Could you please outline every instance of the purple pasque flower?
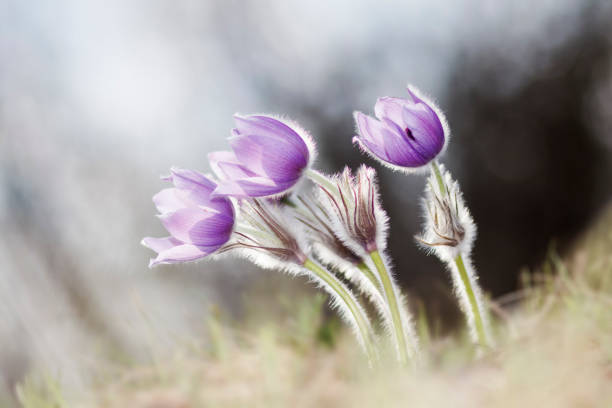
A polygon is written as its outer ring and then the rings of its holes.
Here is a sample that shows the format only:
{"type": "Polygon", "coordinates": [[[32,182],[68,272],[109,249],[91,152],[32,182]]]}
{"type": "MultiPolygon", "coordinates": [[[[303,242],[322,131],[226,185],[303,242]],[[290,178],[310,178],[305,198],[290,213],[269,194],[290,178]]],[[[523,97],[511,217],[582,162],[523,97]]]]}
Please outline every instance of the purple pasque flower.
{"type": "Polygon", "coordinates": [[[153,202],[160,213],[159,218],[171,236],[160,238],[147,237],[142,240],[142,244],[158,253],[157,257],[151,260],[149,266],[165,263],[176,263],[196,260],[207,256],[216,251],[229,241],[234,227],[235,215],[231,201],[226,197],[213,197],[212,193],[218,184],[196,171],[172,168],[171,175],[163,179],[173,182],[174,187],[162,190],[153,197],[153,202]]]}
{"type": "Polygon", "coordinates": [[[314,144],[310,136],[303,130],[297,126],[269,116],[258,115],[244,116],[235,115],[236,128],[232,130],[232,135],[229,140],[232,151],[222,151],[209,154],[209,160],[214,172],[221,179],[213,194],[217,196],[223,195],[241,198],[275,196],[284,194],[298,183],[313,161],[315,154],[314,144]]]}
{"type": "Polygon", "coordinates": [[[377,119],[371,117],[360,112],[355,112],[354,115],[359,135],[353,138],[353,142],[358,144],[363,151],[371,155],[387,166],[404,171],[423,167],[436,158],[443,150],[449,138],[449,133],[444,116],[431,102],[426,102],[414,87],[408,86],[409,98],[383,97],[378,99],[375,105],[375,115],[377,119]]]}

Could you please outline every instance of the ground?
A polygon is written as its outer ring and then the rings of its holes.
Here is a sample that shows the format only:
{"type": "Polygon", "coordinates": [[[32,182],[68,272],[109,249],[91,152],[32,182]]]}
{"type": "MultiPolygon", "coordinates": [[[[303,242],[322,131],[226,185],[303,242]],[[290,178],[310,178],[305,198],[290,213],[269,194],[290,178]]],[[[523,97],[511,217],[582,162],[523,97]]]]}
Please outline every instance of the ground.
{"type": "Polygon", "coordinates": [[[336,321],[322,318],[323,297],[301,299],[292,310],[293,319],[279,319],[279,323],[229,325],[216,318],[209,320],[210,340],[204,344],[188,345],[174,357],[161,359],[151,364],[127,364],[106,375],[86,392],[72,393],[61,386],[51,377],[32,374],[18,389],[19,400],[27,408],[76,407],[132,407],[155,408],[220,407],[400,407],[612,407],[612,211],[611,207],[584,235],[562,260],[553,250],[540,271],[525,276],[524,289],[491,303],[494,320],[496,347],[491,350],[476,350],[463,333],[437,338],[428,334],[427,323],[421,318],[418,323],[422,343],[422,360],[417,367],[399,367],[387,350],[373,368],[369,366],[350,335],[336,321]]]}

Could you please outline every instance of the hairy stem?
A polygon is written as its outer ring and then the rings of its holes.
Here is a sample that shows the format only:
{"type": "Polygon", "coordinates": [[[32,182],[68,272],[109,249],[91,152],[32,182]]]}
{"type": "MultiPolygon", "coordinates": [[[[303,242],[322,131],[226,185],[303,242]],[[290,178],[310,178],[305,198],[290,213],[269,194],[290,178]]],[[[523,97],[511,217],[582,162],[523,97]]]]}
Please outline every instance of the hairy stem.
{"type": "Polygon", "coordinates": [[[330,182],[327,177],[324,176],[320,173],[315,170],[309,168],[306,172],[307,176],[314,182],[319,185],[323,187],[329,191],[336,191],[337,187],[337,186],[330,182]]]}
{"type": "Polygon", "coordinates": [[[329,272],[321,267],[316,263],[309,259],[307,259],[303,266],[311,271],[328,285],[339,297],[345,304],[351,313],[357,325],[358,330],[363,341],[364,346],[370,362],[374,362],[376,358],[376,353],[373,342],[373,337],[367,317],[363,313],[363,309],[358,306],[357,302],[342,283],[329,272]]]}
{"type": "Polygon", "coordinates": [[[362,262],[357,265],[358,269],[363,273],[379,292],[381,292],[380,282],[379,281],[369,267],[363,262],[362,262]]]}
{"type": "Polygon", "coordinates": [[[439,186],[440,191],[444,196],[446,193],[446,187],[444,182],[438,165],[437,160],[433,160],[432,162],[431,160],[431,165],[436,178],[439,186]]]}
{"type": "Polygon", "coordinates": [[[472,313],[472,319],[468,318],[468,322],[472,322],[478,339],[478,343],[484,346],[489,346],[488,338],[487,338],[481,311],[465,265],[462,255],[460,253],[454,260],[456,266],[467,297],[469,302],[470,310],[465,313],[472,313]]]}
{"type": "Polygon", "coordinates": [[[390,311],[398,348],[398,357],[401,364],[405,364],[408,362],[407,347],[407,343],[401,317],[397,298],[391,282],[391,278],[377,249],[369,254],[376,267],[381,281],[390,311]]]}

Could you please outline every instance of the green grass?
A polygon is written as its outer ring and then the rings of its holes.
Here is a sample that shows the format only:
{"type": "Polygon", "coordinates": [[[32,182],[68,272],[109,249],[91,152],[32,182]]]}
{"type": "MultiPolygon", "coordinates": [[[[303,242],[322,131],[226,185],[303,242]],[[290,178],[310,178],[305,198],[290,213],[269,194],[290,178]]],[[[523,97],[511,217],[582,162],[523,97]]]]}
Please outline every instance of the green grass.
{"type": "Polygon", "coordinates": [[[76,407],[314,407],[382,407],[399,406],[422,407],[612,407],[612,211],[608,211],[565,259],[560,259],[553,249],[539,273],[525,274],[523,290],[493,303],[494,330],[497,343],[494,350],[485,351],[474,349],[465,333],[443,338],[432,337],[423,312],[417,320],[420,335],[425,335],[422,366],[415,370],[399,367],[389,346],[377,366],[371,369],[349,333],[333,318],[324,317],[324,297],[286,299],[278,304],[286,313],[269,320],[258,318],[237,327],[227,324],[213,312],[209,321],[210,341],[195,347],[185,347],[177,356],[149,365],[128,365],[99,384],[65,402],[58,384],[47,377],[37,381],[35,375],[19,386],[18,395],[25,408],[76,407]]]}

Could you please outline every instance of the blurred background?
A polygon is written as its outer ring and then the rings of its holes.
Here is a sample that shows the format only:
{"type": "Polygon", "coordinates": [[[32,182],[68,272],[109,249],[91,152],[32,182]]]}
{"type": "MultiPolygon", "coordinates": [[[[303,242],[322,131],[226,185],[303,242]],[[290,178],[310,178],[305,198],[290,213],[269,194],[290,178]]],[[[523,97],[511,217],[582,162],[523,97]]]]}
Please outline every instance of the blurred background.
{"type": "Polygon", "coordinates": [[[351,146],[353,109],[371,113],[377,96],[403,96],[408,81],[432,96],[446,113],[454,135],[443,160],[460,182],[479,229],[474,256],[483,288],[495,298],[518,288],[520,273],[537,267],[552,249],[562,255],[610,199],[612,190],[612,2],[563,0],[498,2],[463,0],[446,3],[336,0],[324,2],[272,1],[34,1],[0,0],[0,357],[1,386],[8,390],[30,369],[42,367],[78,382],[107,350],[136,359],[171,350],[176,341],[206,336],[206,316],[212,304],[227,317],[238,320],[259,307],[253,296],[273,298],[288,287],[315,290],[286,276],[257,270],[241,260],[146,268],[152,253],[138,244],[143,236],[163,236],[150,197],[165,185],[158,178],[174,165],[208,172],[206,152],[226,148],[233,113],[276,112],[292,117],[315,135],[320,148],[319,168],[329,172],[366,162],[378,167],[384,204],[391,217],[390,250],[399,280],[410,297],[422,300],[443,331],[453,329],[459,319],[447,275],[437,260],[417,250],[412,238],[420,229],[419,201],[424,185],[423,177],[408,177],[382,169],[351,146]]]}

